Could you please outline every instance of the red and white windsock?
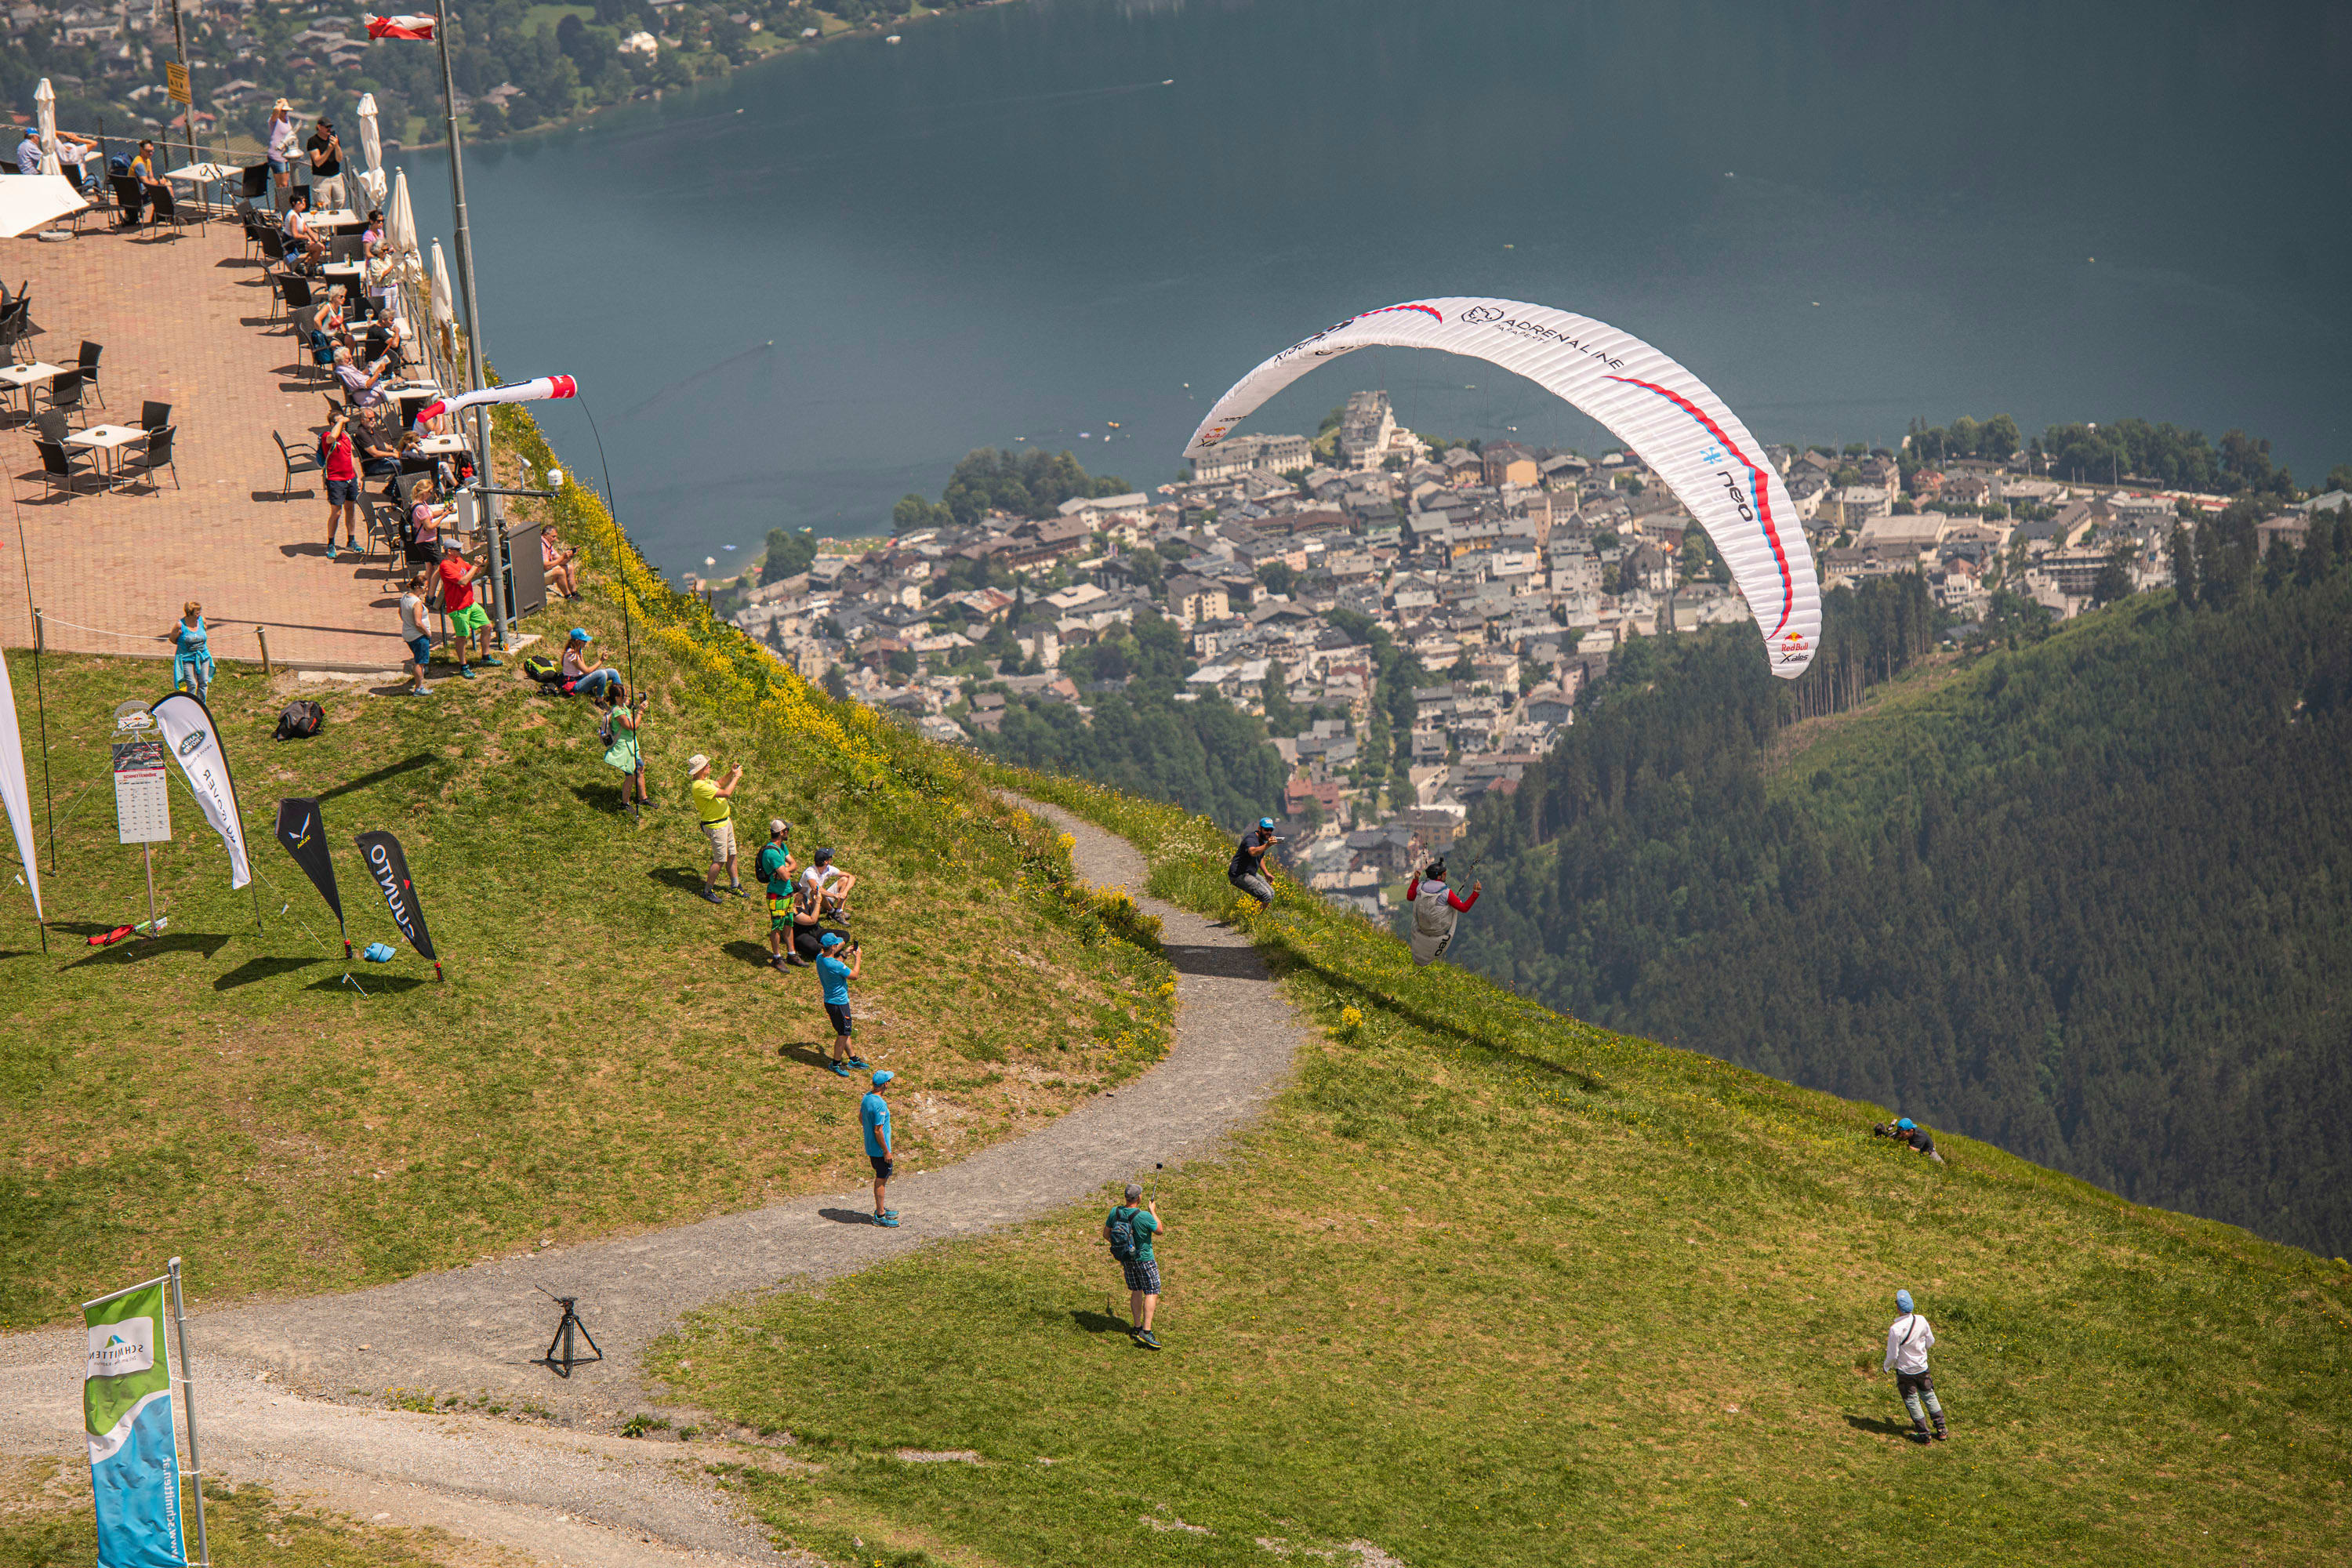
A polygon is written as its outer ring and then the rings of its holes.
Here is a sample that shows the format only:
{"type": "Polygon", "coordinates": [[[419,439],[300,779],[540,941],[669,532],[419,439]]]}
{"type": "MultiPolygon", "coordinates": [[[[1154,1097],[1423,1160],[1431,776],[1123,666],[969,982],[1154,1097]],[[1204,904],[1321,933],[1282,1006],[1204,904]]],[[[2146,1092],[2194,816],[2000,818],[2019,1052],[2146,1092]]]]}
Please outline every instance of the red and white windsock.
{"type": "Polygon", "coordinates": [[[518,384],[509,384],[478,389],[426,405],[417,412],[416,420],[421,423],[480,404],[517,403],[553,399],[569,399],[576,396],[576,383],[571,375],[552,375],[518,384]]]}
{"type": "Polygon", "coordinates": [[[366,32],[371,38],[427,40],[435,39],[436,18],[430,15],[407,15],[388,16],[364,16],[366,32]]]}

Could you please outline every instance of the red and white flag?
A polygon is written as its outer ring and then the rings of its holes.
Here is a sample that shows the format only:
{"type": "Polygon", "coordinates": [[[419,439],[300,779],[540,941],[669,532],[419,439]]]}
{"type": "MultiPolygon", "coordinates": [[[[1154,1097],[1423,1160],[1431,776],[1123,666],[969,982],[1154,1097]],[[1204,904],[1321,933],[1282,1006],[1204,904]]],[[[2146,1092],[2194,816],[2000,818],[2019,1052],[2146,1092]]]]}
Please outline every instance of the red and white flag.
{"type": "Polygon", "coordinates": [[[432,40],[435,37],[436,18],[428,14],[387,16],[368,16],[364,18],[367,34],[371,38],[432,40]]]}
{"type": "Polygon", "coordinates": [[[567,399],[576,396],[575,379],[568,375],[555,375],[517,384],[509,384],[475,390],[425,405],[416,416],[418,424],[479,404],[516,403],[551,399],[567,399]]]}

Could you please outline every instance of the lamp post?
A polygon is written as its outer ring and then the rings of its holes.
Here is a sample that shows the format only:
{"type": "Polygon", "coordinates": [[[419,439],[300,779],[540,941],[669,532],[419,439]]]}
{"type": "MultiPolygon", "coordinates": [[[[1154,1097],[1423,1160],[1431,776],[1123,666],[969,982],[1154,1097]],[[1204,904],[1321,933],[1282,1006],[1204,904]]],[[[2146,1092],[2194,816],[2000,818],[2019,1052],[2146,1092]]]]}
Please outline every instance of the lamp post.
{"type": "MultiPolygon", "coordinates": [[[[464,302],[469,375],[476,388],[486,385],[471,240],[448,40],[447,0],[436,0],[435,35],[442,67],[460,288],[464,302]]],[[[505,542],[493,513],[489,448],[490,417],[488,405],[478,405],[473,411],[477,428],[475,487],[478,510],[488,540],[490,605],[500,647],[509,644],[509,605],[506,593],[505,542]]]]}

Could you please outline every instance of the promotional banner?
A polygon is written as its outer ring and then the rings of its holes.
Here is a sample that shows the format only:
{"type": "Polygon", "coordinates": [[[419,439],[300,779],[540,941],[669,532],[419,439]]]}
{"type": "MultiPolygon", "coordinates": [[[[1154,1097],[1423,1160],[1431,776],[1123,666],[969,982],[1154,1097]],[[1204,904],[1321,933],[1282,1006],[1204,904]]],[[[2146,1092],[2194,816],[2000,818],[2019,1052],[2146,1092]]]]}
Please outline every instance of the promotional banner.
{"type": "Polygon", "coordinates": [[[98,1540],[98,1560],[102,1568],[183,1568],[185,1563],[169,1346],[165,1331],[165,1279],[157,1279],[85,1306],[88,1342],[84,1398],[98,1540]]]}
{"type": "Polygon", "coordinates": [[[12,686],[5,657],[0,657],[0,797],[19,856],[25,882],[31,894],[37,918],[41,918],[41,901],[34,847],[28,786],[12,686]]]}
{"type": "Polygon", "coordinates": [[[232,889],[244,888],[252,879],[236,795],[227,763],[209,710],[202,700],[188,692],[173,691],[151,707],[168,748],[176,758],[204,816],[222,838],[232,861],[232,889]]]}
{"type": "Polygon", "coordinates": [[[402,847],[394,834],[380,830],[359,834],[355,839],[369,870],[385,897],[391,914],[405,938],[423,957],[438,963],[410,875],[402,847]]]}
{"type": "Polygon", "coordinates": [[[311,880],[337,919],[340,931],[345,924],[335,875],[316,799],[283,798],[277,808],[276,837],[311,880]]]}

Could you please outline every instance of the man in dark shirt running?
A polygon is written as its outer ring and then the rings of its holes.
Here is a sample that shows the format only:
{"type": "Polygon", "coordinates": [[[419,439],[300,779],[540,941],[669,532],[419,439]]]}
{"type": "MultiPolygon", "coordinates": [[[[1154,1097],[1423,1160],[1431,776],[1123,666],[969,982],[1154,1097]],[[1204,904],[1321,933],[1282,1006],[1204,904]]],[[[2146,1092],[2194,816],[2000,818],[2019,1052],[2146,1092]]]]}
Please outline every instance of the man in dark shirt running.
{"type": "Polygon", "coordinates": [[[1274,830],[1275,825],[1271,817],[1260,818],[1255,829],[1241,838],[1229,866],[1228,879],[1237,889],[1259,901],[1262,909],[1271,907],[1275,894],[1263,866],[1265,854],[1279,840],[1274,830]]]}

